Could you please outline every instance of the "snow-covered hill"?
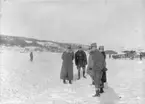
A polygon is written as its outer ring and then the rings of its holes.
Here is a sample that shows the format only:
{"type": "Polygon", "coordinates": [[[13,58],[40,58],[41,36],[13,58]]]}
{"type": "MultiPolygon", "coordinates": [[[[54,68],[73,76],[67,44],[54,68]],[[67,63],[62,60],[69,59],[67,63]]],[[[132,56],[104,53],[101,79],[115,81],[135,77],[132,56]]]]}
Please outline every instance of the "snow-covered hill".
{"type": "Polygon", "coordinates": [[[6,49],[9,47],[10,49],[10,47],[15,50],[15,48],[13,47],[22,48],[28,50],[40,51],[44,51],[59,52],[63,52],[68,45],[71,45],[74,50],[79,48],[77,47],[80,45],[82,45],[82,46],[85,50],[89,48],[87,47],[89,46],[80,44],[72,43],[63,43],[51,41],[45,40],[40,40],[31,38],[21,37],[12,36],[0,35],[0,44],[1,48],[6,49]]]}

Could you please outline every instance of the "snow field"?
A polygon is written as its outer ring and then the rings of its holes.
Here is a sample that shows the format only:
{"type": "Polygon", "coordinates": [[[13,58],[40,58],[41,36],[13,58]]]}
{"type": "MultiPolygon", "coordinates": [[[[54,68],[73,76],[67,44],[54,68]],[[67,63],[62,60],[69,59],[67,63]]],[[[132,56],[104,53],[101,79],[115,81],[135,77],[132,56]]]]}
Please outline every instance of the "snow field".
{"type": "MultiPolygon", "coordinates": [[[[40,53],[34,53],[34,62],[29,62],[29,53],[22,53],[14,51],[5,51],[0,54],[0,58],[1,58],[0,62],[1,76],[1,103],[4,104],[144,104],[145,100],[144,101],[145,95],[145,81],[143,80],[145,77],[145,61],[131,60],[115,60],[107,59],[107,64],[108,70],[107,74],[108,78],[108,88],[104,88],[105,92],[100,98],[94,98],[91,96],[95,93],[94,91],[94,87],[90,85],[92,81],[88,75],[86,80],[82,78],[79,81],[75,80],[71,86],[68,84],[64,85],[60,79],[61,60],[61,54],[55,53],[46,52],[40,53]]],[[[74,79],[78,78],[77,77],[77,69],[74,63],[74,79]]]]}

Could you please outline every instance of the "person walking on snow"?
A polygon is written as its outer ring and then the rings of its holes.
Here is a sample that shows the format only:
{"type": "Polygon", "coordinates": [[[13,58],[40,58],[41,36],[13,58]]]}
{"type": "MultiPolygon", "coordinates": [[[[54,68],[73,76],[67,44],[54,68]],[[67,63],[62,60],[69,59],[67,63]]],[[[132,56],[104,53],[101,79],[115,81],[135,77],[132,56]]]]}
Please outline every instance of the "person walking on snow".
{"type": "Polygon", "coordinates": [[[140,60],[142,60],[142,52],[140,52],[140,56],[139,54],[140,57],[140,60]]]}
{"type": "Polygon", "coordinates": [[[33,61],[33,52],[31,50],[30,55],[30,61],[33,61]]]}
{"type": "Polygon", "coordinates": [[[95,95],[92,97],[99,97],[100,96],[100,92],[102,87],[101,85],[102,81],[101,82],[102,75],[102,71],[105,65],[105,60],[102,54],[97,48],[97,44],[96,43],[92,43],[91,46],[91,51],[89,56],[88,69],[87,70],[92,74],[90,75],[92,78],[92,80],[94,80],[95,87],[96,91],[95,95]]]}
{"type": "Polygon", "coordinates": [[[109,54],[109,59],[111,59],[111,54],[109,54]]]}
{"type": "Polygon", "coordinates": [[[78,81],[80,79],[80,75],[81,67],[83,70],[83,77],[86,78],[85,73],[86,66],[87,64],[87,60],[86,53],[83,51],[81,46],[79,46],[79,50],[75,53],[75,63],[77,67],[78,71],[78,81]]]}
{"type": "Polygon", "coordinates": [[[60,79],[62,79],[64,84],[66,84],[66,80],[68,80],[70,85],[71,83],[72,85],[73,75],[73,67],[74,53],[71,48],[71,46],[68,46],[66,51],[64,53],[63,51],[62,57],[61,57],[63,61],[62,64],[60,75],[60,79]]]}

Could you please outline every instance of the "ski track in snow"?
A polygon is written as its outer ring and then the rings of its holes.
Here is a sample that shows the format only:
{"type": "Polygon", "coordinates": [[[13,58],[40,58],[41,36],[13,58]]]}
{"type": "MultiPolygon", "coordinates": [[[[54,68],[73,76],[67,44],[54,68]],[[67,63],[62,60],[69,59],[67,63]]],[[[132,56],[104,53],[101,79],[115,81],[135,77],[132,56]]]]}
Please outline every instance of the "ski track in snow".
{"type": "MultiPolygon", "coordinates": [[[[108,88],[105,88],[105,93],[101,94],[101,98],[93,98],[92,96],[95,92],[94,87],[90,85],[92,81],[88,75],[86,80],[82,78],[78,81],[75,80],[72,85],[66,84],[65,86],[59,78],[61,65],[61,54],[45,52],[41,53],[34,53],[34,62],[29,62],[29,53],[21,53],[13,51],[5,51],[2,53],[0,53],[0,58],[1,58],[0,62],[1,76],[0,81],[1,79],[1,104],[145,104],[145,81],[142,80],[145,79],[145,61],[133,60],[115,60],[107,59],[107,64],[108,70],[107,74],[108,78],[108,88]]],[[[74,64],[74,75],[76,80],[77,73],[76,75],[77,70],[74,64]]]]}

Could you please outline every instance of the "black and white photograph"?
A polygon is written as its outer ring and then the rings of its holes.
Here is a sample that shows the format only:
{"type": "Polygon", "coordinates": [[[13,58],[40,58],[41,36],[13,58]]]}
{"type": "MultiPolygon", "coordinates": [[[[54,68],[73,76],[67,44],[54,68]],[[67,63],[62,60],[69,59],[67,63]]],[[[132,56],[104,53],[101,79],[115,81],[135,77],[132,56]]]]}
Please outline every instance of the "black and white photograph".
{"type": "Polygon", "coordinates": [[[0,0],[0,104],[145,104],[145,0],[0,0]]]}

